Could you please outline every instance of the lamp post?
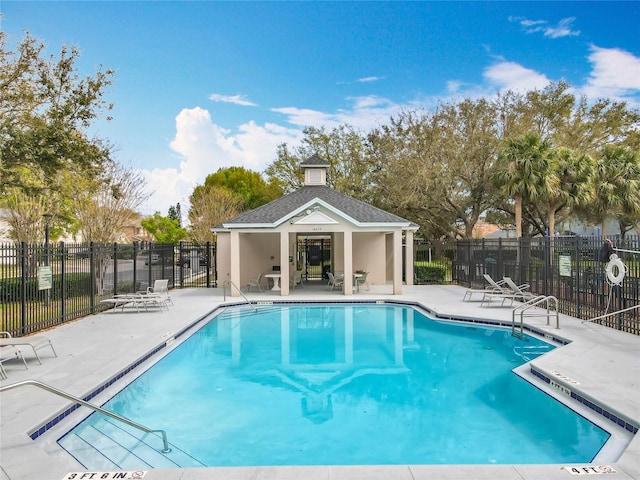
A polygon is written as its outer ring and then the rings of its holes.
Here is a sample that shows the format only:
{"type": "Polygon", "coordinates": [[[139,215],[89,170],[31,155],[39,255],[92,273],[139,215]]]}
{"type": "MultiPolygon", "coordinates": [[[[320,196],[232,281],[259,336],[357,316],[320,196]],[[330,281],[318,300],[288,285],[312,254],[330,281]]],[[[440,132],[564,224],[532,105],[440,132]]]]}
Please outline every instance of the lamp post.
{"type": "Polygon", "coordinates": [[[53,215],[49,213],[46,213],[42,215],[44,219],[45,223],[45,240],[46,266],[50,266],[50,252],[49,248],[50,238],[50,221],[53,215]]]}
{"type": "MultiPolygon", "coordinates": [[[[42,215],[44,219],[45,223],[45,265],[50,267],[50,221],[53,215],[49,213],[46,213],[42,215]]],[[[50,289],[47,289],[45,300],[45,306],[49,306],[50,300],[50,289]]]]}

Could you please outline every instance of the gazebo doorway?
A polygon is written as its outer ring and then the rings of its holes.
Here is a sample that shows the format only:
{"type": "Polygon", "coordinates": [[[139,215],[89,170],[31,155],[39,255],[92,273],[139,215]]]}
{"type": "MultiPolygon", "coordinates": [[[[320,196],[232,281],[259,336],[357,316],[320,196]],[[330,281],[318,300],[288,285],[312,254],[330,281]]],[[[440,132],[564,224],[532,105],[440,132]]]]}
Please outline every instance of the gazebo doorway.
{"type": "Polygon", "coordinates": [[[315,280],[319,281],[328,279],[327,272],[331,271],[332,259],[332,238],[328,235],[297,235],[297,248],[296,269],[302,271],[302,276],[304,280],[315,280]]]}

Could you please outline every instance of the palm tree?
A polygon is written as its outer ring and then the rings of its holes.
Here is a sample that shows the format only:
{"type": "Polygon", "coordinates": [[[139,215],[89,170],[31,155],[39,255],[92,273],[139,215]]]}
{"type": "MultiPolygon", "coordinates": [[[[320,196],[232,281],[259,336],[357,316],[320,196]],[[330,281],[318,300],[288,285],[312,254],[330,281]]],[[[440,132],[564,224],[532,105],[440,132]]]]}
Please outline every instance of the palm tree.
{"type": "Polygon", "coordinates": [[[553,178],[546,179],[549,183],[553,183],[555,188],[548,190],[546,194],[548,205],[548,220],[549,236],[555,236],[555,215],[561,210],[589,204],[593,200],[592,178],[594,171],[594,161],[588,156],[564,147],[560,147],[551,151],[551,174],[553,178]]]}
{"type": "Polygon", "coordinates": [[[597,160],[593,184],[594,192],[594,200],[587,212],[589,216],[601,222],[602,226],[602,236],[606,238],[606,216],[611,215],[622,217],[637,216],[640,212],[640,164],[637,153],[622,146],[606,146],[597,160]]]}
{"type": "Polygon", "coordinates": [[[520,137],[508,139],[506,147],[502,151],[501,158],[505,165],[492,178],[503,194],[514,199],[515,205],[516,238],[522,237],[522,209],[523,201],[529,201],[533,202],[549,195],[555,195],[558,189],[558,181],[556,176],[552,174],[550,157],[551,145],[548,141],[542,141],[537,133],[529,133],[520,137]]]}

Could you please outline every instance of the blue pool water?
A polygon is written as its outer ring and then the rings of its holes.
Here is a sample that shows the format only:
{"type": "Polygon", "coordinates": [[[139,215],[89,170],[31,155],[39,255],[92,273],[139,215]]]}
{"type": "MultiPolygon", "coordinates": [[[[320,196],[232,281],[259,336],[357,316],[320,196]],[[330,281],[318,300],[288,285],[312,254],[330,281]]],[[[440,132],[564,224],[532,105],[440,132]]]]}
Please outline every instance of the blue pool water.
{"type": "MultiPolygon", "coordinates": [[[[228,310],[212,320],[107,403],[106,408],[148,426],[165,429],[172,445],[207,466],[383,464],[478,464],[577,463],[590,462],[610,436],[604,431],[511,372],[513,368],[554,348],[532,337],[513,338],[510,330],[431,320],[410,307],[367,304],[339,306],[316,305],[267,307],[256,312],[228,310]]],[[[101,416],[94,414],[70,433],[79,432],[100,421],[101,416]]],[[[59,441],[64,446],[70,435],[59,441]]]]}

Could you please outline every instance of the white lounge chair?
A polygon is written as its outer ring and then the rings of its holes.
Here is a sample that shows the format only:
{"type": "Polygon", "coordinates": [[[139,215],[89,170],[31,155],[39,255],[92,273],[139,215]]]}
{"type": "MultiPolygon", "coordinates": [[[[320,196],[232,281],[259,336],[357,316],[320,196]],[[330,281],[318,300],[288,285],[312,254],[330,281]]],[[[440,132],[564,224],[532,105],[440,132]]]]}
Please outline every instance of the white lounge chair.
{"type": "Polygon", "coordinates": [[[9,332],[0,332],[0,347],[11,346],[27,346],[31,347],[36,358],[40,364],[43,364],[38,354],[38,350],[46,347],[50,347],[55,357],[58,357],[51,342],[47,337],[40,335],[33,335],[25,337],[12,337],[9,332]]]}
{"type": "Polygon", "coordinates": [[[118,294],[111,298],[102,300],[101,303],[108,303],[113,305],[113,314],[119,306],[122,313],[125,307],[130,306],[136,309],[138,313],[141,311],[141,306],[145,311],[149,311],[149,306],[153,306],[158,307],[161,311],[164,307],[168,310],[167,302],[170,301],[170,298],[161,294],[157,294],[151,293],[149,294],[137,292],[139,293],[118,294]]]}
{"type": "Polygon", "coordinates": [[[261,283],[264,273],[260,273],[257,278],[249,280],[247,284],[247,292],[250,291],[251,287],[257,287],[258,291],[262,292],[262,288],[261,283]]]}
{"type": "Polygon", "coordinates": [[[514,299],[524,302],[529,301],[537,296],[526,290],[530,288],[530,284],[516,285],[510,277],[504,277],[505,283],[508,287],[515,295],[514,299]]]}
{"type": "Polygon", "coordinates": [[[486,288],[478,289],[468,289],[465,294],[462,301],[470,301],[474,294],[482,294],[484,297],[484,294],[507,292],[509,291],[505,284],[504,280],[496,281],[489,275],[485,273],[483,276],[488,285],[486,288]]]}
{"type": "MultiPolygon", "coordinates": [[[[154,304],[154,299],[159,302],[163,302],[167,309],[169,303],[173,305],[173,303],[169,293],[168,284],[168,279],[156,279],[154,283],[153,287],[147,287],[147,291],[137,292],[142,295],[142,300],[149,299],[149,303],[154,304]]],[[[157,304],[160,306],[160,303],[157,304]]]]}
{"type": "Polygon", "coordinates": [[[531,293],[526,291],[529,287],[528,283],[517,286],[510,277],[503,277],[504,287],[501,286],[501,291],[497,291],[485,293],[481,302],[481,306],[489,305],[493,299],[501,299],[502,301],[501,305],[504,306],[506,301],[510,301],[509,306],[512,306],[514,300],[519,300],[526,301],[525,298],[528,299],[534,297],[531,293]]]}
{"type": "Polygon", "coordinates": [[[0,348],[0,378],[7,378],[6,370],[4,368],[3,363],[17,358],[21,359],[26,369],[28,369],[28,366],[24,357],[20,349],[14,346],[5,346],[0,348]]]}

